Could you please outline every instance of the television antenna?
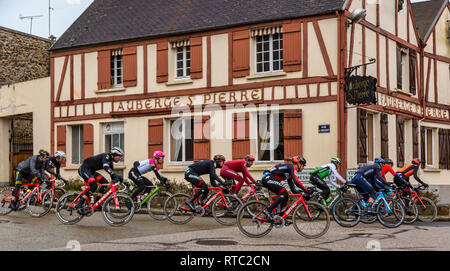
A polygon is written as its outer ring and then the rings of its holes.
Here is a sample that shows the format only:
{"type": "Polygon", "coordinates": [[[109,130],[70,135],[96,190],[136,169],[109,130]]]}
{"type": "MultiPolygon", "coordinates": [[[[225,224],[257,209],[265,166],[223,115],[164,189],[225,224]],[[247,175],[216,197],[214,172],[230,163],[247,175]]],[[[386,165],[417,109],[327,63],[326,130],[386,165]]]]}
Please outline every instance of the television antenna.
{"type": "Polygon", "coordinates": [[[43,15],[26,16],[21,16],[23,15],[19,14],[19,18],[22,20],[25,19],[29,19],[30,21],[30,34],[32,34],[32,25],[33,19],[41,17],[43,17],[43,15]]]}

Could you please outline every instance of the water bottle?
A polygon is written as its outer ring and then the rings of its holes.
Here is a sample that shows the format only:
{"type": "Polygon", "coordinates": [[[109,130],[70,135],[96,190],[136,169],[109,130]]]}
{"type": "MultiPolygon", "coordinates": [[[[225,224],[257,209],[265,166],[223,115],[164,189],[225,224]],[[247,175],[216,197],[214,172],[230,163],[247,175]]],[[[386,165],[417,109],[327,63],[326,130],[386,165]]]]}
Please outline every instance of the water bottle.
{"type": "Polygon", "coordinates": [[[137,198],[137,203],[140,203],[141,201],[141,196],[138,195],[136,198],[137,198]]]}

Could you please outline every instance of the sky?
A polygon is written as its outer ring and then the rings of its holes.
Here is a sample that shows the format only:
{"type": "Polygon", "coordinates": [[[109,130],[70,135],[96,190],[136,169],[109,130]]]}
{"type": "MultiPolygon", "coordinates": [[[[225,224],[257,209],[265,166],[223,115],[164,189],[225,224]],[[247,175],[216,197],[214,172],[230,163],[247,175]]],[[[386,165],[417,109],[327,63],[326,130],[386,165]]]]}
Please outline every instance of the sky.
{"type": "MultiPolygon", "coordinates": [[[[58,39],[64,32],[82,13],[94,0],[0,0],[0,26],[9,28],[42,37],[47,38],[49,37],[49,1],[53,9],[50,16],[50,33],[58,39]],[[41,15],[43,17],[33,18],[32,23],[31,33],[30,33],[31,19],[20,19],[19,16],[38,16],[41,15]]],[[[412,2],[418,2],[424,0],[412,0],[412,2]]],[[[391,0],[379,0],[382,1],[393,1],[391,0]]]]}
{"type": "MultiPolygon", "coordinates": [[[[49,0],[0,0],[0,26],[16,30],[30,34],[30,19],[20,19],[19,16],[37,16],[42,15],[42,17],[32,19],[32,30],[31,34],[42,37],[47,38],[49,37],[49,0]]],[[[83,12],[94,0],[50,0],[50,4],[53,9],[50,14],[50,33],[57,38],[61,36],[64,32],[83,12]]]]}

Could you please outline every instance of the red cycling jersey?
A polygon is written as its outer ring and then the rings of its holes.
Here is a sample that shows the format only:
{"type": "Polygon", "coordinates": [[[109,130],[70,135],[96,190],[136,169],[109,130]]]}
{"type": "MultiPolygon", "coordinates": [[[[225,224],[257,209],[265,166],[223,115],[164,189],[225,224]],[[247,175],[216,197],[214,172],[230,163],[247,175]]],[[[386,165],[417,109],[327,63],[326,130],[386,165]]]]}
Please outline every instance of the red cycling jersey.
{"type": "Polygon", "coordinates": [[[251,181],[251,182],[255,183],[255,181],[254,179],[249,173],[246,166],[246,161],[244,160],[233,160],[231,161],[225,162],[224,167],[225,168],[231,169],[233,171],[242,173],[244,178],[251,181]]]}
{"type": "Polygon", "coordinates": [[[385,174],[386,176],[387,172],[390,172],[393,176],[395,175],[395,171],[392,168],[392,167],[387,164],[384,164],[386,165],[382,168],[381,173],[382,177],[386,180],[385,174]]]}

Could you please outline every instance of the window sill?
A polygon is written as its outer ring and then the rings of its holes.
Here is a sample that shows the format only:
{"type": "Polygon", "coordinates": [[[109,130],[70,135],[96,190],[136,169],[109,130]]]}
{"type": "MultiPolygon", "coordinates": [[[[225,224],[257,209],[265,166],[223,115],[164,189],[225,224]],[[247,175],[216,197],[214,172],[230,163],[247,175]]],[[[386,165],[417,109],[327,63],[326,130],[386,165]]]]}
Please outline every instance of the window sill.
{"type": "Polygon", "coordinates": [[[256,74],[246,77],[247,80],[253,80],[266,78],[277,77],[284,77],[288,74],[285,72],[272,72],[270,73],[266,73],[256,74]]]}
{"type": "Polygon", "coordinates": [[[409,92],[399,89],[397,89],[397,88],[393,90],[392,93],[395,94],[405,95],[409,97],[410,97],[414,96],[409,92]]]}
{"type": "Polygon", "coordinates": [[[115,88],[105,89],[97,90],[93,91],[97,94],[109,93],[114,92],[119,92],[126,91],[126,88],[122,87],[119,87],[115,88]]]}
{"type": "Polygon", "coordinates": [[[441,172],[441,169],[437,168],[429,167],[427,167],[422,170],[425,172],[441,172]]]}
{"type": "Polygon", "coordinates": [[[186,84],[190,84],[194,82],[192,79],[180,79],[176,80],[168,82],[165,83],[166,86],[177,85],[186,84]]]}

